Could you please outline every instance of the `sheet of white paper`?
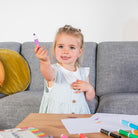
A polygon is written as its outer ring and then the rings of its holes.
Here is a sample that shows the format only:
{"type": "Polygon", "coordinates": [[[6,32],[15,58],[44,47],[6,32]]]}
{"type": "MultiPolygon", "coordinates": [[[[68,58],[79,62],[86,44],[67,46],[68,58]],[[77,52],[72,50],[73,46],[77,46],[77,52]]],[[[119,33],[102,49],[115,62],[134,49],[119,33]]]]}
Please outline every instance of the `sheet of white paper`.
{"type": "Polygon", "coordinates": [[[97,113],[92,116],[93,117],[87,118],[82,118],[66,119],[61,119],[62,122],[70,134],[88,133],[93,133],[100,132],[101,127],[102,128],[106,129],[110,131],[118,131],[120,129],[126,130],[130,130],[132,129],[128,127],[121,124],[121,120],[126,120],[137,125],[138,125],[138,115],[132,115],[116,114],[111,114],[101,113],[97,113]]]}

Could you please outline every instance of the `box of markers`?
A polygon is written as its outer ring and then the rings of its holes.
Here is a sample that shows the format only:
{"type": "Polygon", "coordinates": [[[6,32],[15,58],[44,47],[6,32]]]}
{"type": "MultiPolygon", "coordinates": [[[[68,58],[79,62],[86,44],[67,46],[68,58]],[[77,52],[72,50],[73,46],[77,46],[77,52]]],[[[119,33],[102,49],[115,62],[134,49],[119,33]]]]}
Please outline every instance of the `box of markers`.
{"type": "Polygon", "coordinates": [[[0,130],[0,138],[49,138],[49,137],[38,129],[34,127],[25,127],[23,128],[16,128],[10,129],[0,130]]]}

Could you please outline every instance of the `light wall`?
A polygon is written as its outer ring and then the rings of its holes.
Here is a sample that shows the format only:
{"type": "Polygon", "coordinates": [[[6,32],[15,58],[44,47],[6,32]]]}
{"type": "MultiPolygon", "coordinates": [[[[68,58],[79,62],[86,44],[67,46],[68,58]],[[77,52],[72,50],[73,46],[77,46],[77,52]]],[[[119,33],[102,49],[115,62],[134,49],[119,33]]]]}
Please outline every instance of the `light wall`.
{"type": "Polygon", "coordinates": [[[32,34],[35,32],[38,36],[40,41],[48,42],[53,40],[56,32],[58,28],[65,25],[65,24],[69,24],[73,26],[81,29],[84,35],[85,41],[93,41],[97,42],[106,41],[138,41],[138,0],[0,0],[0,42],[7,41],[18,41],[16,42],[32,41],[32,34]]]}

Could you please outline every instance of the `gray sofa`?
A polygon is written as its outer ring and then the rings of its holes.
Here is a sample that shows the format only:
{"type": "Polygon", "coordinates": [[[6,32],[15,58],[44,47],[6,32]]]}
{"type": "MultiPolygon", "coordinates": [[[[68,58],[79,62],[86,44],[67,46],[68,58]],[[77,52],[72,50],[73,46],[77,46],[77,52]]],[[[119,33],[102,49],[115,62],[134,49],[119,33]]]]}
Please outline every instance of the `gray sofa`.
{"type": "MultiPolygon", "coordinates": [[[[94,87],[96,91],[96,95],[93,101],[88,103],[92,114],[97,112],[104,113],[108,113],[131,114],[138,114],[138,42],[103,42],[99,43],[91,42],[85,42],[85,49],[83,61],[82,66],[88,66],[91,68],[90,73],[90,82],[94,87]]],[[[39,60],[35,57],[34,50],[34,42],[27,42],[23,43],[13,42],[0,42],[0,48],[6,48],[14,50],[21,54],[25,59],[27,61],[30,68],[31,76],[31,81],[29,87],[24,91],[19,92],[8,96],[1,94],[0,103],[0,129],[12,128],[19,124],[23,119],[31,113],[38,113],[41,100],[43,93],[43,78],[40,72],[39,64],[39,60]]],[[[52,44],[51,42],[44,43],[46,42],[41,42],[41,45],[44,45],[49,51],[52,44]]]]}

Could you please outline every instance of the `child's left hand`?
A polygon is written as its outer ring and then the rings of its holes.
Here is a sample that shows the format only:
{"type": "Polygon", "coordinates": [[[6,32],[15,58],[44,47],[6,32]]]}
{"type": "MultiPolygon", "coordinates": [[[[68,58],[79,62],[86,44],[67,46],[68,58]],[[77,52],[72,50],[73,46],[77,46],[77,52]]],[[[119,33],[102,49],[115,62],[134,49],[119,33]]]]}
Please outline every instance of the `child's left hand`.
{"type": "Polygon", "coordinates": [[[72,89],[77,90],[79,90],[74,93],[77,93],[90,91],[91,87],[91,86],[88,82],[80,80],[76,80],[78,81],[72,83],[71,86],[72,89]]]}
{"type": "Polygon", "coordinates": [[[93,99],[95,95],[95,91],[93,87],[89,82],[80,80],[76,80],[78,81],[72,83],[71,86],[72,89],[77,90],[75,93],[85,92],[85,96],[87,101],[91,101],[93,99]]]}

